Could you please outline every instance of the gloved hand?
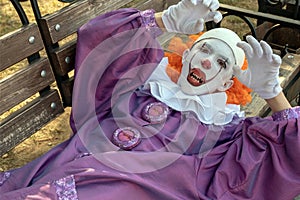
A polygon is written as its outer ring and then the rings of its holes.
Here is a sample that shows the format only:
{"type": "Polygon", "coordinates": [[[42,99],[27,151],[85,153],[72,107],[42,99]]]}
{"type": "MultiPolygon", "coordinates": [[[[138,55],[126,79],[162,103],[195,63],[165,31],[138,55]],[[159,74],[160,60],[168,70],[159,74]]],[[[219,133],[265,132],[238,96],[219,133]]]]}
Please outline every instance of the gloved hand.
{"type": "Polygon", "coordinates": [[[242,41],[237,44],[237,46],[243,49],[245,53],[248,63],[248,70],[241,70],[240,67],[236,66],[233,68],[235,76],[244,84],[258,94],[261,98],[265,99],[269,99],[274,97],[278,95],[282,90],[279,81],[279,69],[282,61],[280,56],[273,54],[272,48],[264,41],[259,42],[252,36],[247,36],[246,38],[247,42],[242,41]]]}
{"type": "Polygon", "coordinates": [[[219,8],[219,4],[218,0],[183,0],[175,5],[170,6],[168,9],[164,11],[162,16],[162,20],[168,32],[172,32],[188,34],[195,34],[203,31],[204,27],[204,23],[209,21],[213,21],[217,23],[221,21],[222,17],[221,13],[219,11],[215,11],[219,8]]]}

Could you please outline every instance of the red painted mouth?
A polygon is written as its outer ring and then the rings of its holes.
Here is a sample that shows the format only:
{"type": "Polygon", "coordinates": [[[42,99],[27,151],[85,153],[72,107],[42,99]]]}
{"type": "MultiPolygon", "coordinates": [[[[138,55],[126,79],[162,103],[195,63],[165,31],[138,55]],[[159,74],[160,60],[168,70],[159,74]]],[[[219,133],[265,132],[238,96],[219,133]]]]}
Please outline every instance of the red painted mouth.
{"type": "Polygon", "coordinates": [[[205,83],[206,79],[206,76],[205,75],[201,70],[197,68],[194,68],[190,70],[188,76],[187,75],[187,80],[191,85],[195,86],[199,86],[205,83]]]}

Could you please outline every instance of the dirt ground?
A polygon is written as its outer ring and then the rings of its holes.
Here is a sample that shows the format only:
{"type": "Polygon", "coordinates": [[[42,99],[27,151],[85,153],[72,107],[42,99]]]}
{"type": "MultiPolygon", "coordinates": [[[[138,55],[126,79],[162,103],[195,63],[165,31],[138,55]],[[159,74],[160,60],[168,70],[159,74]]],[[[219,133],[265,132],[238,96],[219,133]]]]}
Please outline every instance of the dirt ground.
{"type": "MultiPolygon", "coordinates": [[[[56,145],[68,139],[71,135],[71,131],[69,126],[69,122],[70,108],[66,108],[66,110],[63,114],[26,140],[9,152],[1,157],[0,158],[0,171],[4,171],[22,166],[34,159],[40,156],[56,145]]],[[[20,27],[21,25],[16,12],[10,1],[6,0],[0,0],[0,35],[3,35],[20,27]]],[[[66,3],[62,3],[56,0],[40,0],[38,1],[42,15],[53,12],[67,5],[66,3]]],[[[221,0],[220,2],[244,8],[255,10],[257,9],[257,5],[256,0],[221,0]]],[[[21,3],[30,21],[34,21],[34,16],[31,9],[30,1],[26,1],[21,3]]],[[[6,76],[6,74],[0,74],[0,79],[6,76]]],[[[237,23],[234,21],[230,21],[230,23],[237,23]]],[[[243,26],[238,28],[243,30],[243,26]]]]}

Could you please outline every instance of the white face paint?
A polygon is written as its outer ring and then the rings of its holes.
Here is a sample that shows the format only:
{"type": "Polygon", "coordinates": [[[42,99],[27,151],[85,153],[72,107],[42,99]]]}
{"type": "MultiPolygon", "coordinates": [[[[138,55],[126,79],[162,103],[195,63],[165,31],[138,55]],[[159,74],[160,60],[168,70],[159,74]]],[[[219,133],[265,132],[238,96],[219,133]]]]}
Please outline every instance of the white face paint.
{"type": "Polygon", "coordinates": [[[181,88],[184,93],[191,95],[199,95],[217,92],[218,91],[224,91],[228,89],[232,85],[232,80],[230,80],[232,73],[232,68],[235,63],[236,62],[232,51],[230,47],[224,42],[220,40],[211,38],[213,39],[205,39],[200,41],[194,45],[191,49],[184,52],[183,59],[183,65],[181,74],[177,83],[181,88]]]}

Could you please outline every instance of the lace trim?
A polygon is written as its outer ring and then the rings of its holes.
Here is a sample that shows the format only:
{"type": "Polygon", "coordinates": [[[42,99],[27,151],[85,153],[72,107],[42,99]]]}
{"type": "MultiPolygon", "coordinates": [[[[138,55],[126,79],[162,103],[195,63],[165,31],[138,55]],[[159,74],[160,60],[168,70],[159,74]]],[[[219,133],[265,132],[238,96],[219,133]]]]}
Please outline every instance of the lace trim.
{"type": "Polygon", "coordinates": [[[2,175],[2,177],[0,177],[0,186],[3,185],[6,180],[8,180],[9,176],[10,178],[11,173],[9,172],[4,172],[2,175]]]}
{"type": "Polygon", "coordinates": [[[58,199],[61,200],[78,200],[78,198],[75,186],[75,180],[73,175],[69,176],[68,176],[55,181],[54,184],[56,188],[56,194],[58,195],[58,199]]]}
{"type": "Polygon", "coordinates": [[[272,115],[273,120],[276,121],[286,120],[291,119],[295,119],[300,117],[300,107],[296,107],[288,109],[281,111],[277,112],[272,115]]]}
{"type": "Polygon", "coordinates": [[[149,10],[141,11],[140,10],[140,14],[142,17],[143,23],[145,26],[147,31],[151,31],[150,30],[154,33],[154,36],[158,36],[158,35],[162,34],[162,30],[160,29],[156,23],[156,22],[154,14],[156,12],[152,9],[147,9],[149,10]]]}

